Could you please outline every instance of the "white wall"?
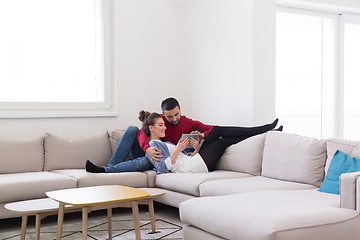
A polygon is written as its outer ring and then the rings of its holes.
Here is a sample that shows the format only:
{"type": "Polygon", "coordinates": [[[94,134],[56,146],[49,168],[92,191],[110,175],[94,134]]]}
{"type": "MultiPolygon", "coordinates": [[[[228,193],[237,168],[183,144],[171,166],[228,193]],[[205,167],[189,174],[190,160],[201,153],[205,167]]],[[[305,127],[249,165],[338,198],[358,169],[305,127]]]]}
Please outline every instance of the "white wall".
{"type": "MultiPolygon", "coordinates": [[[[124,128],[130,124],[138,124],[137,116],[138,110],[160,111],[160,101],[169,96],[174,96],[180,101],[183,114],[207,123],[227,125],[247,125],[260,124],[270,121],[274,118],[275,92],[275,0],[115,0],[115,68],[118,117],[25,119],[0,119],[0,136],[29,136],[42,134],[48,131],[72,134],[81,134],[101,131],[107,128],[124,128]]],[[[360,8],[360,0],[305,0],[320,3],[343,4],[347,7],[360,8]]]]}
{"type": "Polygon", "coordinates": [[[275,0],[183,0],[184,9],[183,16],[182,54],[184,79],[188,80],[191,84],[193,104],[192,111],[192,117],[200,119],[208,123],[223,125],[251,125],[255,122],[264,123],[274,118],[274,107],[275,97],[274,93],[264,95],[263,91],[273,91],[275,78],[275,53],[274,49],[275,43],[275,0]],[[261,103],[267,105],[264,112],[263,108],[259,109],[261,103]]]}
{"type": "MultiPolygon", "coordinates": [[[[116,87],[118,117],[109,117],[26,119],[0,119],[0,136],[29,136],[42,134],[48,131],[71,134],[81,134],[101,131],[107,128],[124,128],[130,124],[138,124],[137,115],[139,110],[144,109],[152,111],[160,111],[160,101],[169,96],[174,96],[180,101],[182,108],[182,113],[190,117],[214,124],[230,124],[251,125],[253,121],[253,82],[254,66],[260,69],[262,64],[267,64],[268,60],[254,64],[258,57],[253,57],[255,47],[267,42],[266,38],[261,41],[253,41],[261,35],[254,34],[253,28],[258,24],[254,21],[253,8],[261,8],[249,0],[115,0],[115,65],[116,87]]],[[[270,0],[255,0],[264,3],[270,0]]],[[[273,33],[268,33],[272,39],[273,33]]],[[[260,15],[255,15],[259,19],[260,15]]]]}
{"type": "Polygon", "coordinates": [[[276,54],[276,2],[274,1],[253,0],[253,48],[253,79],[252,77],[253,85],[253,119],[252,124],[255,125],[263,124],[266,122],[272,121],[275,117],[275,76],[276,54]]]}
{"type": "Polygon", "coordinates": [[[184,77],[189,84],[189,97],[193,100],[192,105],[192,117],[208,123],[217,124],[230,124],[251,123],[252,99],[252,86],[251,77],[252,71],[251,52],[251,24],[252,20],[251,9],[251,1],[227,0],[184,0],[182,3],[184,7],[182,18],[182,49],[181,53],[184,77]]]}

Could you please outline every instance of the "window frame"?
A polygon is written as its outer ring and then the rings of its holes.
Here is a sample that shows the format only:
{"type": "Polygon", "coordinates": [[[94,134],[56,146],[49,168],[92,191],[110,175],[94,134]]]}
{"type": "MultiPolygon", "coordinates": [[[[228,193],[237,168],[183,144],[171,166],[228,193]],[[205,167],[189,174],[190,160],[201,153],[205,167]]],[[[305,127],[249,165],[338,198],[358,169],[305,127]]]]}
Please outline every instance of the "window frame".
{"type": "Polygon", "coordinates": [[[104,90],[104,100],[100,102],[0,102],[0,118],[41,118],[64,117],[82,117],[105,116],[116,116],[117,114],[115,108],[115,85],[114,62],[114,4],[113,0],[100,0],[96,7],[100,7],[101,43],[101,61],[99,65],[102,69],[101,74],[104,90]]]}

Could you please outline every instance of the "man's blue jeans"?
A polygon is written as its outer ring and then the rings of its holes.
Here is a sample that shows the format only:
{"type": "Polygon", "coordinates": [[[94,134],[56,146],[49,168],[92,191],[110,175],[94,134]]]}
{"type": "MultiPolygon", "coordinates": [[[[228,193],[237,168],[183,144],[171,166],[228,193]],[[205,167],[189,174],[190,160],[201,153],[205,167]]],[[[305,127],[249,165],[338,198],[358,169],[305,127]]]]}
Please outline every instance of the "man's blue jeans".
{"type": "Polygon", "coordinates": [[[106,173],[128,172],[132,172],[149,170],[154,168],[150,161],[145,157],[145,153],[140,147],[139,143],[136,136],[139,129],[135,126],[129,126],[126,130],[122,136],[116,149],[107,166],[103,168],[105,168],[106,173]],[[132,160],[125,161],[129,154],[132,160]]]}

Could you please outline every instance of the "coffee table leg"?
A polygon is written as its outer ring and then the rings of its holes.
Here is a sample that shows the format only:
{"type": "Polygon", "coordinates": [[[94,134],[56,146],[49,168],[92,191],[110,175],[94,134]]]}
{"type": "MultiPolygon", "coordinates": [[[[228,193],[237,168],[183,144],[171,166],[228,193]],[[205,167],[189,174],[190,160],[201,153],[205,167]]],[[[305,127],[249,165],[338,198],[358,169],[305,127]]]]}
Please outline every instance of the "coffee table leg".
{"type": "Polygon", "coordinates": [[[39,240],[40,238],[40,232],[41,218],[40,214],[36,214],[36,218],[35,222],[36,220],[35,227],[36,230],[35,231],[36,237],[35,235],[35,240],[39,240]]]}
{"type": "Polygon", "coordinates": [[[111,240],[112,240],[112,209],[110,208],[107,209],[108,221],[108,239],[111,240]]]}
{"type": "Polygon", "coordinates": [[[134,221],[134,227],[136,238],[136,240],[140,240],[141,238],[140,228],[139,215],[138,202],[136,201],[131,201],[132,206],[132,210],[134,221]]]}
{"type": "Polygon", "coordinates": [[[155,217],[154,210],[153,200],[152,199],[148,199],[148,204],[150,216],[151,222],[152,232],[155,233],[156,231],[155,217]]]}
{"type": "Polygon", "coordinates": [[[87,232],[88,218],[88,214],[90,210],[89,209],[91,208],[84,206],[86,207],[82,207],[82,239],[85,240],[87,239],[87,232]]]}
{"type": "Polygon", "coordinates": [[[22,217],[21,232],[21,236],[20,240],[25,240],[26,229],[27,227],[28,215],[24,214],[22,217]]]}
{"type": "Polygon", "coordinates": [[[59,203],[58,217],[57,226],[57,233],[56,240],[61,240],[62,235],[62,231],[64,218],[64,212],[65,204],[60,202],[59,203]]]}

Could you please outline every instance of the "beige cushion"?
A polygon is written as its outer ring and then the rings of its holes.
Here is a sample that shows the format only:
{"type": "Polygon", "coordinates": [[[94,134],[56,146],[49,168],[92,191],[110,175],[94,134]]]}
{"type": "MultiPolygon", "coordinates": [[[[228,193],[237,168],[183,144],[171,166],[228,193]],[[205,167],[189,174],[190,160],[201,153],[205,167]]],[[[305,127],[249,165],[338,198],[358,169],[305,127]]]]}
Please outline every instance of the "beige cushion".
{"type": "Polygon", "coordinates": [[[285,239],[289,240],[296,239],[360,239],[360,229],[356,224],[360,224],[360,217],[357,211],[339,208],[339,195],[322,193],[315,190],[282,190],[280,191],[270,191],[256,192],[215,197],[208,197],[192,199],[184,202],[180,204],[180,217],[182,222],[186,224],[190,224],[209,233],[228,239],[242,239],[246,240],[251,239],[264,240],[285,239]]]}
{"type": "Polygon", "coordinates": [[[43,141],[43,136],[38,136],[36,137],[31,137],[27,138],[23,137],[19,138],[15,137],[4,137],[0,138],[0,174],[12,173],[33,172],[42,171],[44,166],[43,141]]]}
{"type": "Polygon", "coordinates": [[[328,139],[327,142],[327,157],[325,169],[326,174],[330,164],[330,163],[336,151],[339,150],[353,157],[359,158],[360,156],[360,143],[359,141],[355,141],[339,139],[328,139]]]}
{"type": "Polygon", "coordinates": [[[247,139],[231,146],[229,146],[221,158],[216,168],[218,169],[248,173],[254,175],[260,175],[261,171],[261,167],[263,154],[263,150],[265,138],[265,134],[260,134],[247,139]]]}
{"type": "Polygon", "coordinates": [[[241,193],[262,191],[279,190],[298,190],[315,189],[316,187],[312,185],[281,180],[273,179],[261,176],[255,176],[253,177],[242,178],[228,179],[221,179],[208,181],[203,183],[199,185],[200,192],[200,196],[214,196],[227,195],[241,193]]]}
{"type": "Polygon", "coordinates": [[[45,134],[44,144],[45,158],[45,171],[49,171],[59,169],[85,169],[85,161],[89,159],[95,164],[99,166],[106,165],[109,161],[112,154],[111,151],[110,143],[107,132],[104,132],[96,134],[77,136],[49,133],[45,134]]]}
{"type": "Polygon", "coordinates": [[[251,177],[252,175],[247,174],[243,173],[219,170],[217,170],[207,173],[171,173],[161,174],[157,175],[155,182],[155,187],[166,189],[178,192],[195,196],[200,196],[199,187],[200,184],[206,181],[217,179],[232,178],[251,177]]]}
{"type": "Polygon", "coordinates": [[[101,185],[122,185],[132,187],[147,187],[147,174],[140,172],[133,172],[111,173],[89,173],[84,169],[69,169],[65,170],[55,170],[51,172],[71,177],[77,180],[78,184],[78,187],[98,186],[101,185]]]}
{"type": "Polygon", "coordinates": [[[263,158],[262,171],[262,175],[267,177],[284,180],[310,184],[317,186],[320,186],[324,177],[324,169],[326,157],[326,141],[313,138],[300,136],[293,134],[275,131],[269,131],[266,135],[263,158]]]}
{"type": "Polygon", "coordinates": [[[0,203],[7,202],[12,202],[46,197],[45,192],[55,190],[70,188],[77,188],[77,182],[74,178],[63,175],[53,173],[49,172],[31,172],[27,173],[4,174],[0,175],[0,203]]]}
{"type": "Polygon", "coordinates": [[[114,153],[123,134],[124,134],[125,130],[115,129],[108,129],[107,131],[109,136],[109,140],[110,140],[112,154],[114,153]]]}

